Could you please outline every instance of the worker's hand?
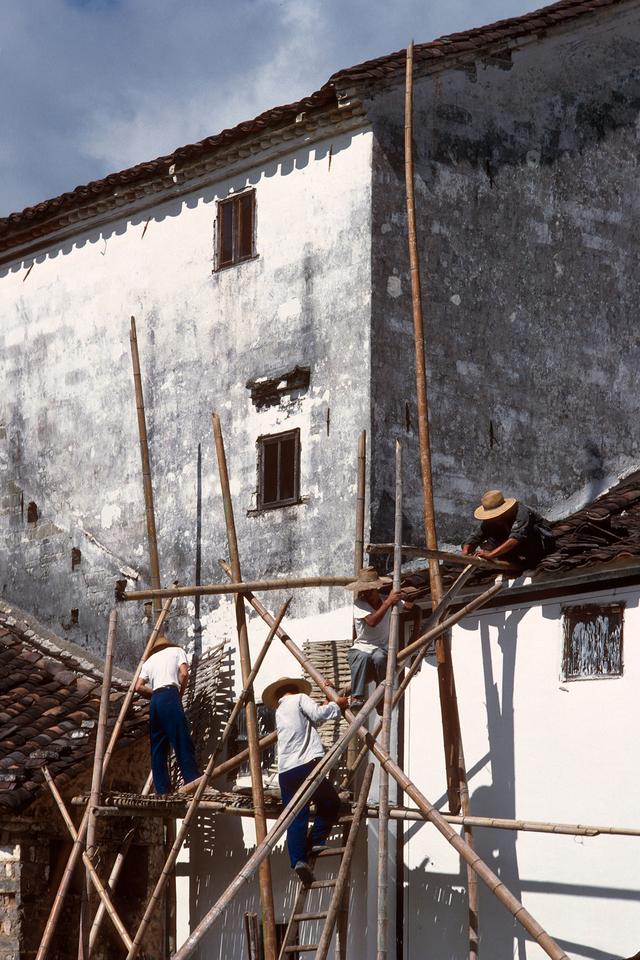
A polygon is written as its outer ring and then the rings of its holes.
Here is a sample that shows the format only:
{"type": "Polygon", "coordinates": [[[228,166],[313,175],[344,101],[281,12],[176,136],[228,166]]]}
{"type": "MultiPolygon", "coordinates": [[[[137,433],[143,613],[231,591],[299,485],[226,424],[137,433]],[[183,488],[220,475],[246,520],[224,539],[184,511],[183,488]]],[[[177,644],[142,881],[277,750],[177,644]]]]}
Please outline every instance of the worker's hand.
{"type": "Polygon", "coordinates": [[[483,549],[479,549],[476,553],[476,556],[486,559],[491,559],[492,557],[492,552],[488,550],[483,549]]]}
{"type": "Polygon", "coordinates": [[[344,696],[338,696],[334,702],[339,706],[342,711],[346,709],[348,705],[348,698],[344,696]]]}
{"type": "Polygon", "coordinates": [[[387,605],[392,606],[399,602],[402,598],[402,591],[398,590],[392,590],[389,594],[387,600],[387,605]]]}

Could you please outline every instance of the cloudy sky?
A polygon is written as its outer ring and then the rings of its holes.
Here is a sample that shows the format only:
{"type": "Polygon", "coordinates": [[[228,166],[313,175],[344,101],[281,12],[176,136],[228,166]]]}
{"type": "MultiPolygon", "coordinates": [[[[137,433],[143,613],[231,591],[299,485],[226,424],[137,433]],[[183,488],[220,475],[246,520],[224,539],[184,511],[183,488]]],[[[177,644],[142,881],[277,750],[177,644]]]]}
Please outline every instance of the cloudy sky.
{"type": "Polygon", "coordinates": [[[114,171],[157,156],[252,117],[271,106],[291,102],[320,87],[334,71],[404,47],[412,37],[417,42],[522,13],[545,4],[534,0],[1,0],[0,71],[3,121],[0,142],[0,217],[114,171]]]}

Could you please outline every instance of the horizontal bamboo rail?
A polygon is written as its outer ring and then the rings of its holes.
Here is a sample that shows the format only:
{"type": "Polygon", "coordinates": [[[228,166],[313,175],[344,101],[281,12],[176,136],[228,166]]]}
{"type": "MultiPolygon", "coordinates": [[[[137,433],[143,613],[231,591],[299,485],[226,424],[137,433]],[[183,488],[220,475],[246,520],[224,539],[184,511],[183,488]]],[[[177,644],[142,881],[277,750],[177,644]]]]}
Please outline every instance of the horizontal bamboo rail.
{"type": "MultiPolygon", "coordinates": [[[[493,559],[487,559],[473,555],[414,546],[402,545],[401,551],[404,556],[413,557],[422,557],[463,566],[472,565],[487,571],[494,569],[517,574],[522,574],[522,568],[504,561],[493,559]]],[[[379,544],[367,544],[366,551],[372,555],[391,555],[394,550],[394,543],[381,543],[379,544]]]]}
{"type": "Polygon", "coordinates": [[[118,596],[117,600],[132,601],[150,600],[160,598],[173,598],[233,594],[244,594],[248,592],[258,592],[308,588],[315,587],[343,587],[349,583],[353,582],[353,575],[345,576],[323,576],[296,578],[282,578],[274,580],[250,581],[222,583],[165,588],[157,590],[127,591],[118,596]]]}

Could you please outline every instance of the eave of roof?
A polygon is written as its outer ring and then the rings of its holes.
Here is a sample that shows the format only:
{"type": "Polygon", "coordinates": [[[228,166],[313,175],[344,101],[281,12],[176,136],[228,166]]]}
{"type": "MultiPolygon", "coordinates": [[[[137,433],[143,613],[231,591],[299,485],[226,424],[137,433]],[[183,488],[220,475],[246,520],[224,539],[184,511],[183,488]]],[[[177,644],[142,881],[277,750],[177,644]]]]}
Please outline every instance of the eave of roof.
{"type": "MultiPolygon", "coordinates": [[[[337,72],[316,92],[291,104],[271,108],[258,116],[196,143],[181,147],[172,153],[109,175],[0,219],[0,252],[13,250],[38,237],[49,236],[66,225],[137,199],[142,191],[153,193],[173,187],[172,168],[191,165],[257,136],[293,124],[301,113],[311,112],[317,114],[339,107],[341,89],[391,82],[401,76],[406,52],[402,50],[337,72]],[[87,216],[74,216],[74,212],[89,205],[87,216]],[[155,185],[147,191],[143,188],[151,183],[155,185]],[[65,224],[59,221],[66,215],[65,224]]],[[[521,16],[504,20],[416,45],[415,58],[417,69],[445,69],[461,58],[474,59],[515,45],[527,39],[538,38],[552,29],[566,27],[570,22],[635,0],[560,0],[554,4],[521,16]]]]}

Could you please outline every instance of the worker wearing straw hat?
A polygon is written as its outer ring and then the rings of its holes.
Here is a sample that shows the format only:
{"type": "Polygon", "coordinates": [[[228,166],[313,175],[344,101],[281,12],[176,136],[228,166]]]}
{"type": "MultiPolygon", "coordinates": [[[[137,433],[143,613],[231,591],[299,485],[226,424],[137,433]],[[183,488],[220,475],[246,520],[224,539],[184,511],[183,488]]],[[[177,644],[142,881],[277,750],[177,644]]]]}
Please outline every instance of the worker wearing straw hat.
{"type": "Polygon", "coordinates": [[[555,544],[549,523],[539,513],[512,497],[506,498],[501,490],[489,490],[482,496],[480,505],[474,510],[474,517],[481,522],[477,529],[466,541],[462,549],[463,554],[474,554],[487,559],[500,558],[525,568],[533,568],[554,548],[555,544]]]}
{"type": "Polygon", "coordinates": [[[169,793],[171,785],[168,767],[169,745],[173,748],[179,770],[186,786],[200,776],[196,763],[194,747],[181,701],[188,679],[189,673],[185,651],[167,639],[164,634],[159,634],[150,653],[142,667],[136,686],[137,693],[150,699],[149,723],[152,773],[156,794],[163,796],[169,793]]]}
{"type": "MultiPolygon", "coordinates": [[[[309,696],[311,684],[303,678],[282,677],[265,687],[261,701],[275,713],[278,742],[278,771],[283,806],[287,805],[301,785],[308,777],[325,752],[315,725],[326,721],[339,718],[348,701],[343,696],[336,701],[319,706],[309,696]]],[[[312,829],[308,837],[309,803],[295,816],[287,831],[287,843],[291,866],[305,886],[313,882],[313,874],[308,857],[321,851],[338,816],[340,801],[337,792],[327,778],[321,780],[312,797],[316,807],[316,815],[312,829]]]]}
{"type": "Polygon", "coordinates": [[[385,679],[388,650],[388,642],[391,610],[395,604],[401,601],[401,592],[392,590],[384,600],[380,594],[380,589],[389,585],[390,578],[380,577],[374,568],[369,566],[361,569],[357,580],[346,586],[354,592],[353,614],[356,639],[346,654],[351,673],[351,706],[354,711],[361,709],[365,698],[366,685],[372,674],[378,684],[385,679]]]}

